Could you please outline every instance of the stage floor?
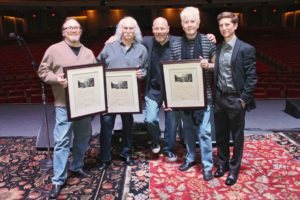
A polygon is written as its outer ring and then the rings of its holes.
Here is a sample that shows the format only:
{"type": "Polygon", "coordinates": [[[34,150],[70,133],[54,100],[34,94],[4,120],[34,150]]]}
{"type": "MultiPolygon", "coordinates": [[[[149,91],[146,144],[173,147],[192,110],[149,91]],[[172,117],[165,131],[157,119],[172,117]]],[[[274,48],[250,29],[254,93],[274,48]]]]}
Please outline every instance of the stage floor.
{"type": "MultiPolygon", "coordinates": [[[[0,104],[0,136],[24,136],[33,137],[38,135],[44,120],[44,112],[42,104],[0,104]]],[[[300,120],[293,117],[284,112],[286,100],[257,100],[257,108],[251,112],[247,112],[246,117],[246,124],[245,129],[246,133],[259,132],[261,133],[266,132],[286,130],[300,130],[300,120]]],[[[96,115],[93,119],[92,125],[93,129],[93,135],[99,134],[100,124],[99,115],[96,115]]],[[[135,122],[142,123],[144,119],[144,113],[140,114],[135,114],[134,117],[135,122]]],[[[53,106],[49,106],[48,111],[48,118],[53,120],[54,116],[53,106]]],[[[115,129],[120,129],[122,125],[118,115],[115,125],[115,129]]],[[[163,132],[164,129],[164,119],[163,117],[160,123],[160,127],[163,132]]],[[[163,112],[160,113],[163,116],[163,112]]]]}

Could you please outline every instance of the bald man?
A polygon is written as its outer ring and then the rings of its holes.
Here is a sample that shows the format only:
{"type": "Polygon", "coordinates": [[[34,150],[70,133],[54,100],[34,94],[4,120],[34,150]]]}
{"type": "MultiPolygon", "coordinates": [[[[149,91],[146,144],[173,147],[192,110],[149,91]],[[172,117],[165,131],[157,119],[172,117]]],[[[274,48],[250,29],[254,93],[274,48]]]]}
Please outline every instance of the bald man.
{"type": "MultiPolygon", "coordinates": [[[[172,55],[173,42],[181,38],[173,36],[169,34],[169,27],[168,23],[166,19],[161,17],[157,17],[153,22],[152,31],[154,36],[149,36],[143,37],[143,44],[147,47],[148,51],[148,55],[149,67],[145,83],[145,104],[146,102],[145,123],[148,131],[152,142],[152,152],[156,154],[160,152],[160,135],[161,133],[159,125],[159,111],[164,99],[163,94],[164,94],[161,75],[160,64],[161,61],[166,61],[173,60],[172,55]]],[[[166,128],[164,138],[165,138],[164,147],[164,154],[170,162],[176,161],[177,157],[175,153],[176,141],[176,130],[172,130],[177,127],[176,123],[177,123],[176,117],[173,112],[165,112],[166,120],[166,128]]]]}
{"type": "MultiPolygon", "coordinates": [[[[161,133],[159,125],[159,111],[162,105],[164,98],[164,89],[162,83],[160,65],[160,61],[179,60],[182,58],[176,53],[181,51],[181,46],[177,44],[181,44],[181,37],[173,36],[168,33],[170,29],[167,20],[162,17],[157,17],[153,22],[152,31],[154,36],[147,36],[143,37],[143,43],[146,47],[148,51],[148,59],[149,65],[146,78],[145,79],[145,101],[146,105],[145,120],[145,124],[150,135],[152,143],[152,152],[156,154],[160,153],[160,135],[161,133]]],[[[163,153],[169,162],[173,162],[177,160],[176,151],[176,140],[177,128],[179,124],[180,114],[178,110],[165,109],[165,129],[164,138],[163,153]]],[[[211,34],[207,34],[207,36],[211,41],[215,43],[215,36],[211,34]]],[[[114,36],[105,42],[110,43],[116,40],[114,36]]]]}

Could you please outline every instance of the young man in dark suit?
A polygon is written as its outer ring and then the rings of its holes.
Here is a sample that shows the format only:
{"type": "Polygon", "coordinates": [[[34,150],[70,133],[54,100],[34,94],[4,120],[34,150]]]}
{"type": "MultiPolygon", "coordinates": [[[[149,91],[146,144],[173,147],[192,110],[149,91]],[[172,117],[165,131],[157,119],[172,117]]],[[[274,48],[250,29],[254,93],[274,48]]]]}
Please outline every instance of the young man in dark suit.
{"type": "Polygon", "coordinates": [[[218,161],[219,165],[214,175],[216,177],[222,177],[226,171],[230,171],[225,183],[227,185],[232,185],[236,183],[238,178],[243,152],[244,137],[245,117],[245,112],[255,108],[255,105],[253,93],[257,81],[256,72],[256,53],[254,47],[240,40],[236,37],[235,32],[238,26],[238,17],[234,14],[230,12],[223,12],[217,16],[220,32],[224,39],[224,41],[217,47],[214,80],[215,88],[215,107],[214,107],[216,138],[218,153],[218,161]],[[229,147],[230,133],[232,134],[233,142],[233,154],[230,159],[230,149],[229,147]]]}

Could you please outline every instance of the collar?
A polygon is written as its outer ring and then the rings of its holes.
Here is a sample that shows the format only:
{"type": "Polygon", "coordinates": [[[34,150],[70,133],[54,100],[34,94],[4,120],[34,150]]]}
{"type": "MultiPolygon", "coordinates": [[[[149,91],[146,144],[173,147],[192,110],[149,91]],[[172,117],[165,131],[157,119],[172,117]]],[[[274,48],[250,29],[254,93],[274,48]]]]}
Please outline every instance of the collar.
{"type": "Polygon", "coordinates": [[[228,45],[232,48],[233,48],[236,42],[237,38],[235,35],[234,35],[230,41],[226,43],[227,42],[223,42],[228,45]]]}
{"type": "Polygon", "coordinates": [[[170,42],[169,39],[163,44],[163,45],[156,41],[154,37],[154,46],[157,47],[169,47],[170,42]]]}
{"type": "MultiPolygon", "coordinates": [[[[134,40],[131,44],[132,45],[128,48],[134,48],[136,46],[137,42],[137,41],[134,40]]],[[[119,40],[118,42],[120,46],[125,46],[123,47],[127,46],[121,41],[123,40],[119,40]]]]}

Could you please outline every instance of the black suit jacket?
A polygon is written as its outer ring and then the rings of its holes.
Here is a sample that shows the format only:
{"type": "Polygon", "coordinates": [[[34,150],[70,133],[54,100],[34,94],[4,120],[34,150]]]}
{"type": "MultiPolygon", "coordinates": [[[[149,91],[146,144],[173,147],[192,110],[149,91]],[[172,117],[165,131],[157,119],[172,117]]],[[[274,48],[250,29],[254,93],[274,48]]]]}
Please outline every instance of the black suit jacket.
{"type": "MultiPolygon", "coordinates": [[[[233,51],[231,59],[231,63],[233,79],[233,83],[241,99],[246,102],[246,108],[248,111],[256,107],[253,94],[257,80],[256,71],[256,52],[254,47],[242,41],[237,38],[236,42],[233,48],[233,51]]],[[[219,64],[219,60],[222,44],[221,42],[217,47],[216,56],[216,60],[214,77],[215,91],[217,90],[216,86],[218,82],[219,64]]]]}

